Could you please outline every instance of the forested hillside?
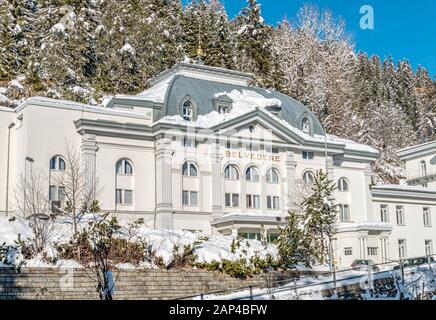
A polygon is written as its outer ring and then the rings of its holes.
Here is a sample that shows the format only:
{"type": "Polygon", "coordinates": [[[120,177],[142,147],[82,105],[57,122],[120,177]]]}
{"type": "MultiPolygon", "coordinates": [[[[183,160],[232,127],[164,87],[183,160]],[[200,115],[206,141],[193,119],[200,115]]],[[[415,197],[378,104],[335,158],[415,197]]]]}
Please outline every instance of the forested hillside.
{"type": "Polygon", "coordinates": [[[13,107],[23,98],[36,95],[67,99],[98,105],[106,96],[118,93],[135,94],[147,88],[147,79],[181,61],[191,61],[196,58],[196,50],[200,39],[205,52],[204,64],[251,72],[257,76],[254,84],[285,93],[303,102],[325,123],[330,133],[371,145],[381,151],[381,157],[373,168],[380,181],[397,182],[403,173],[394,151],[410,145],[436,139],[436,84],[423,66],[414,71],[407,60],[395,61],[390,57],[381,58],[356,51],[343,21],[328,12],[321,12],[310,6],[303,7],[296,16],[272,26],[265,23],[257,0],[248,0],[246,7],[233,19],[229,19],[220,0],[195,1],[184,7],[176,0],[0,0],[0,105],[13,107]]]}

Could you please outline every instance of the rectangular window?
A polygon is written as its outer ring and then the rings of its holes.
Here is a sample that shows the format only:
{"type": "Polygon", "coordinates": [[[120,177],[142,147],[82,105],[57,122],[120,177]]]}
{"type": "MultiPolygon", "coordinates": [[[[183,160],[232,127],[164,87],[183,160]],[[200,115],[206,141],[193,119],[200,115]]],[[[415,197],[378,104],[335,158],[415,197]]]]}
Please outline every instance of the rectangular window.
{"type": "Polygon", "coordinates": [[[399,258],[402,258],[400,259],[406,258],[406,253],[407,255],[406,248],[406,240],[404,239],[399,239],[398,242],[399,258]]]}
{"type": "Polygon", "coordinates": [[[189,191],[184,190],[182,193],[182,201],[183,205],[189,205],[189,191]]]}
{"type": "Polygon", "coordinates": [[[380,205],[381,222],[387,222],[385,223],[389,222],[389,217],[388,206],[386,205],[380,205]]]}
{"type": "Polygon", "coordinates": [[[260,233],[254,232],[242,232],[244,233],[240,233],[239,236],[245,239],[256,240],[261,240],[261,238],[260,233]]]}
{"type": "Polygon", "coordinates": [[[426,208],[428,207],[424,208],[423,209],[423,214],[424,226],[427,227],[431,227],[431,215],[430,208],[426,208]]]}
{"type": "Polygon", "coordinates": [[[57,198],[57,190],[56,186],[50,186],[49,189],[49,201],[55,201],[59,200],[57,198]]]}
{"type": "Polygon", "coordinates": [[[225,196],[225,206],[228,207],[239,207],[239,194],[230,193],[226,193],[225,196]]]}
{"type": "Polygon", "coordinates": [[[232,206],[235,207],[239,207],[239,194],[232,194],[232,206]]]}
{"type": "Polygon", "coordinates": [[[228,140],[226,143],[226,148],[229,149],[238,149],[238,142],[236,141],[232,141],[228,140]]]}
{"type": "Polygon", "coordinates": [[[425,254],[426,256],[430,256],[433,255],[433,245],[432,240],[425,240],[425,254]]]}
{"type": "Polygon", "coordinates": [[[279,235],[279,233],[273,231],[269,231],[267,235],[267,242],[269,243],[273,243],[278,239],[279,235]]]}
{"type": "Polygon", "coordinates": [[[116,203],[118,204],[122,204],[122,189],[117,189],[116,192],[116,203]]]}
{"type": "Polygon", "coordinates": [[[378,247],[369,247],[367,248],[368,254],[368,256],[377,256],[378,254],[378,247]]]}
{"type": "Polygon", "coordinates": [[[275,196],[267,196],[267,207],[268,209],[272,209],[276,210],[280,209],[279,201],[279,197],[275,196]]]}
{"type": "Polygon", "coordinates": [[[260,207],[260,196],[258,195],[247,195],[246,198],[246,204],[247,208],[254,209],[259,209],[260,207]]]}
{"type": "Polygon", "coordinates": [[[338,207],[339,211],[340,221],[345,222],[347,222],[351,221],[350,210],[350,208],[348,204],[339,204],[338,207]]]}
{"type": "Polygon", "coordinates": [[[188,206],[198,206],[198,192],[196,191],[191,191],[183,190],[182,193],[182,204],[188,206]]]}
{"type": "Polygon", "coordinates": [[[353,252],[352,247],[345,247],[344,250],[344,255],[347,256],[352,256],[353,254],[353,252]]]}
{"type": "Polygon", "coordinates": [[[404,208],[403,206],[396,206],[396,215],[397,225],[403,226],[405,225],[404,208]]]}
{"type": "Polygon", "coordinates": [[[65,198],[65,188],[63,187],[59,187],[58,190],[58,201],[63,202],[65,198]]]}
{"type": "Polygon", "coordinates": [[[182,142],[182,145],[185,147],[193,147],[194,144],[192,139],[186,138],[184,138],[182,142]]]}
{"type": "Polygon", "coordinates": [[[131,205],[133,204],[133,191],[131,190],[125,190],[124,193],[124,204],[131,205]]]}
{"type": "Polygon", "coordinates": [[[191,191],[190,196],[190,205],[193,206],[197,206],[198,204],[198,192],[194,191],[191,191]]]}
{"type": "Polygon", "coordinates": [[[314,158],[314,153],[312,152],[303,151],[302,154],[303,159],[306,160],[313,160],[314,158]]]}

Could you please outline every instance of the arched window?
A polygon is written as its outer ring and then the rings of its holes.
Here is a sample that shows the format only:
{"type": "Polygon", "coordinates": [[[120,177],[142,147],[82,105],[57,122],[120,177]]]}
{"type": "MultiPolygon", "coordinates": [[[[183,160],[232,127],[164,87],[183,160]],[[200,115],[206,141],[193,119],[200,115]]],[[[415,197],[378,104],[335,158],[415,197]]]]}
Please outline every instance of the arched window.
{"type": "Polygon", "coordinates": [[[116,173],[119,175],[132,175],[133,173],[133,166],[131,162],[129,160],[125,159],[120,159],[116,164],[116,173]]]}
{"type": "Polygon", "coordinates": [[[427,168],[426,163],[424,160],[420,162],[420,172],[422,177],[425,177],[427,174],[427,168]]]}
{"type": "Polygon", "coordinates": [[[50,161],[50,170],[57,170],[64,171],[66,168],[65,160],[60,156],[54,156],[50,161]]]}
{"type": "Polygon", "coordinates": [[[189,99],[185,101],[184,100],[182,107],[182,115],[183,119],[187,121],[191,121],[193,120],[194,110],[193,105],[190,99],[189,99]]]}
{"type": "Polygon", "coordinates": [[[306,116],[302,118],[302,131],[307,134],[310,134],[310,122],[308,118],[308,116],[307,118],[306,116]]]}
{"type": "Polygon", "coordinates": [[[239,171],[235,165],[227,165],[224,170],[224,176],[226,180],[239,180],[239,171]]]}
{"type": "Polygon", "coordinates": [[[308,185],[308,186],[312,186],[314,184],[315,180],[313,173],[310,171],[306,171],[303,175],[303,179],[304,183],[308,185]]]}
{"type": "Polygon", "coordinates": [[[253,166],[246,169],[246,180],[249,181],[255,182],[259,181],[259,175],[258,170],[254,167],[253,166]]]}
{"type": "Polygon", "coordinates": [[[338,190],[341,191],[349,191],[349,184],[347,180],[348,179],[342,178],[341,177],[338,181],[338,190]]]}
{"type": "Polygon", "coordinates": [[[268,183],[279,183],[279,177],[278,170],[274,168],[272,168],[267,171],[267,173],[266,178],[268,183]]]}
{"type": "Polygon", "coordinates": [[[189,162],[185,162],[182,167],[182,172],[183,176],[190,176],[194,177],[198,176],[198,172],[197,168],[194,163],[189,162]]]}

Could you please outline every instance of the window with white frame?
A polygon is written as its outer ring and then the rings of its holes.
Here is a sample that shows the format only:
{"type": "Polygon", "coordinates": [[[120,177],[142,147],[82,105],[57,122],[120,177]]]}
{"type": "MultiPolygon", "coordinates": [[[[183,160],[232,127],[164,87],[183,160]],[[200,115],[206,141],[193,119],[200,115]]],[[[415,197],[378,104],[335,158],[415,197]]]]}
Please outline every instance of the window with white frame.
{"type": "Polygon", "coordinates": [[[344,255],[347,256],[352,256],[353,254],[353,252],[352,247],[345,247],[344,250],[344,255]]]}
{"type": "Polygon", "coordinates": [[[225,206],[230,208],[232,207],[234,208],[239,207],[239,194],[237,193],[225,193],[225,206]]]}
{"type": "Polygon", "coordinates": [[[399,239],[398,242],[399,258],[402,258],[400,259],[406,258],[407,254],[406,240],[404,239],[399,239]]]}
{"type": "Polygon", "coordinates": [[[185,176],[197,177],[198,176],[198,172],[197,168],[195,164],[191,162],[185,162],[182,167],[182,175],[185,176]]]}
{"type": "Polygon", "coordinates": [[[192,103],[189,99],[185,101],[184,102],[182,106],[182,116],[184,120],[189,121],[193,121],[194,113],[194,108],[192,103]]]}
{"type": "Polygon", "coordinates": [[[381,205],[380,206],[380,212],[381,222],[385,222],[388,223],[389,221],[389,216],[388,205],[383,204],[381,205]]]}
{"type": "Polygon", "coordinates": [[[340,221],[343,222],[347,222],[351,221],[350,208],[351,207],[347,204],[339,204],[338,206],[340,221]]]}
{"type": "Polygon", "coordinates": [[[313,160],[314,158],[314,154],[313,152],[303,151],[302,154],[302,158],[305,160],[313,160]]]}
{"type": "Polygon", "coordinates": [[[303,180],[306,185],[311,187],[314,183],[315,182],[315,178],[312,172],[310,171],[306,171],[303,175],[303,180]]]}
{"type": "Polygon", "coordinates": [[[120,159],[116,164],[116,174],[119,175],[132,175],[133,173],[133,166],[131,162],[129,160],[125,159],[120,159]]]}
{"type": "Polygon", "coordinates": [[[221,114],[225,114],[230,112],[230,110],[229,106],[223,105],[218,105],[218,113],[221,114]]]}
{"type": "Polygon", "coordinates": [[[241,232],[240,234],[239,232],[239,237],[249,240],[261,240],[261,236],[260,232],[241,232]]]}
{"type": "Polygon", "coordinates": [[[340,178],[338,181],[338,190],[344,192],[346,192],[350,190],[348,180],[345,178],[340,178]]]}
{"type": "Polygon", "coordinates": [[[423,216],[424,226],[427,227],[431,227],[431,213],[430,208],[426,207],[424,207],[423,210],[423,216]]]}
{"type": "Polygon", "coordinates": [[[405,224],[405,219],[404,206],[396,206],[396,215],[397,225],[402,226],[406,225],[405,224]]]}
{"type": "Polygon", "coordinates": [[[423,177],[427,176],[427,166],[425,161],[424,160],[420,162],[420,171],[421,177],[423,177]]]}
{"type": "Polygon", "coordinates": [[[260,196],[258,195],[247,194],[246,197],[246,207],[250,209],[260,209],[260,196]]]}
{"type": "Polygon", "coordinates": [[[279,210],[280,208],[280,198],[277,196],[267,196],[267,207],[268,209],[279,210]]]}
{"type": "Polygon", "coordinates": [[[368,256],[377,256],[378,254],[378,247],[369,247],[367,248],[368,256]]]}
{"type": "Polygon", "coordinates": [[[246,180],[249,181],[254,182],[258,182],[259,180],[259,174],[257,168],[256,168],[252,166],[246,169],[246,180]]]}
{"type": "Polygon", "coordinates": [[[189,138],[185,138],[187,137],[183,138],[182,143],[183,146],[186,147],[194,147],[194,140],[189,138]]]}
{"type": "Polygon", "coordinates": [[[198,206],[198,192],[196,191],[183,190],[182,195],[182,201],[183,205],[188,206],[194,206],[192,207],[198,206]]]}
{"type": "Polygon", "coordinates": [[[125,189],[116,189],[116,203],[122,205],[133,205],[133,190],[125,189]]]}
{"type": "Polygon", "coordinates": [[[310,122],[308,118],[307,117],[303,117],[302,122],[302,131],[307,134],[310,134],[310,122]]]}
{"type": "Polygon", "coordinates": [[[224,170],[224,176],[226,180],[239,180],[239,171],[235,165],[227,165],[224,170]]]}
{"type": "Polygon", "coordinates": [[[65,198],[65,187],[51,185],[49,188],[49,201],[56,201],[63,202],[65,198]]]}
{"type": "Polygon", "coordinates": [[[50,163],[50,170],[54,170],[65,171],[66,169],[66,164],[64,158],[60,156],[55,156],[51,158],[50,163]]]}
{"type": "Polygon", "coordinates": [[[425,240],[425,254],[426,256],[430,256],[433,255],[433,241],[431,240],[425,240]]]}
{"type": "Polygon", "coordinates": [[[272,168],[267,171],[266,179],[268,183],[279,183],[279,174],[277,169],[273,168],[272,168]]]}

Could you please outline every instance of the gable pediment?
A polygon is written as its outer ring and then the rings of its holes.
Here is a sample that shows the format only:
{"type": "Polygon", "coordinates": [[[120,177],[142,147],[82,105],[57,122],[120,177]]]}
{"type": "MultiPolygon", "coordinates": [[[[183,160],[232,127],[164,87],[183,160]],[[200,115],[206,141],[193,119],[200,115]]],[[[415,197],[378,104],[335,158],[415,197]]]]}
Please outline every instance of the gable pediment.
{"type": "Polygon", "coordinates": [[[303,141],[298,135],[282,125],[281,123],[276,121],[267,115],[256,110],[249,113],[222,123],[214,127],[213,130],[220,135],[227,135],[231,137],[240,137],[244,139],[251,139],[255,141],[259,140],[270,141],[278,143],[295,144],[299,144],[303,141]]]}

